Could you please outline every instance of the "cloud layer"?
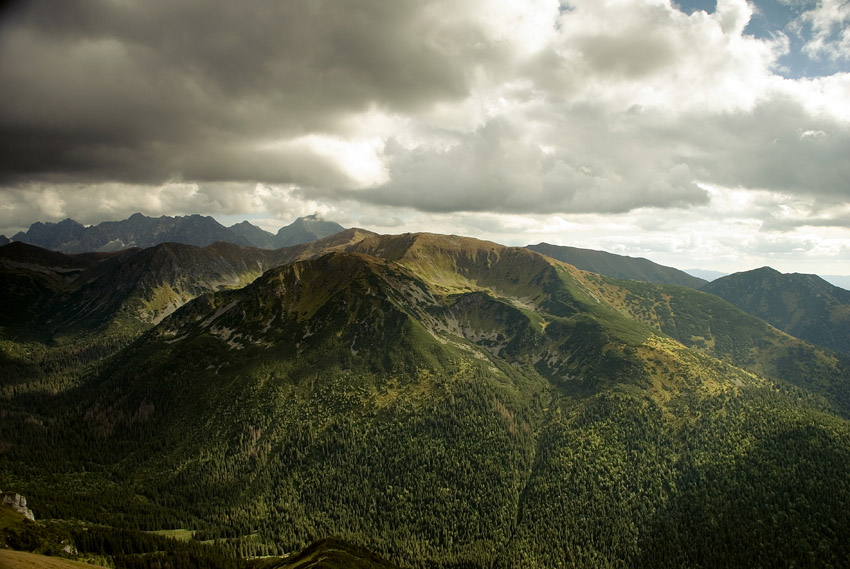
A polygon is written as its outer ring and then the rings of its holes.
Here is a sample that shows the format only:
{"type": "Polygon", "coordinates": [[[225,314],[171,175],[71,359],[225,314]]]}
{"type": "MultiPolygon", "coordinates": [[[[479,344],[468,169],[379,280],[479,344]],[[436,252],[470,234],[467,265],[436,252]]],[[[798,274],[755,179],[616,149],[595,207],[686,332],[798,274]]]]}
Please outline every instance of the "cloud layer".
{"type": "MultiPolygon", "coordinates": [[[[0,30],[0,228],[18,229],[34,221],[72,216],[87,223],[140,211],[151,214],[202,213],[263,216],[282,220],[311,208],[363,220],[466,219],[598,215],[639,217],[644,212],[698,212],[707,221],[724,215],[715,187],[772,196],[772,203],[801,202],[808,205],[777,223],[777,211],[753,213],[761,231],[796,231],[806,227],[847,228],[850,168],[850,73],[788,80],[778,73],[780,58],[790,50],[787,30],[760,39],[744,33],[755,8],[743,0],[718,0],[715,12],[684,13],[668,0],[476,0],[466,1],[305,0],[243,3],[191,0],[75,0],[59,3],[33,0],[6,11],[0,30]]],[[[796,27],[807,32],[804,50],[811,56],[848,63],[846,5],[823,0],[802,11],[796,27]]],[[[514,233],[528,232],[519,222],[514,233]]]]}

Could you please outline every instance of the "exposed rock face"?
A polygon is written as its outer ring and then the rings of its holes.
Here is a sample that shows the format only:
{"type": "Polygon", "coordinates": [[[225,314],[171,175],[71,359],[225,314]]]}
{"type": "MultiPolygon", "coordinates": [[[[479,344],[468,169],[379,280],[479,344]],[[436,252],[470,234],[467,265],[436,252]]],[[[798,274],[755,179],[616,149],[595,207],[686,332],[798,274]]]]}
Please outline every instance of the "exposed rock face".
{"type": "Polygon", "coordinates": [[[0,503],[11,508],[25,516],[28,520],[33,521],[35,520],[32,510],[26,507],[26,498],[23,496],[13,492],[4,492],[0,491],[0,503]]]}

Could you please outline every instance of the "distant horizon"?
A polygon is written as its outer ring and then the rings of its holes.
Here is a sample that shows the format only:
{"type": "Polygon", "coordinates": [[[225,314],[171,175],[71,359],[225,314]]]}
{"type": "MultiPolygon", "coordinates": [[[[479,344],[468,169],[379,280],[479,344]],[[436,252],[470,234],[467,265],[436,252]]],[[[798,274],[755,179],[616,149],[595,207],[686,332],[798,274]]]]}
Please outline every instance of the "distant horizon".
{"type": "MultiPolygon", "coordinates": [[[[254,222],[257,220],[243,218],[233,222],[233,216],[219,216],[199,213],[179,215],[148,215],[141,212],[135,212],[121,219],[108,219],[95,223],[86,224],[72,218],[68,217],[58,221],[38,221],[32,223],[57,224],[69,219],[87,228],[95,226],[101,223],[124,221],[137,214],[150,218],[157,218],[166,217],[173,218],[198,216],[211,218],[224,227],[229,228],[247,221],[256,227],[273,235],[282,228],[288,226],[302,218],[317,217],[322,220],[338,223],[348,229],[353,228],[362,229],[384,235],[396,235],[404,233],[436,233],[448,235],[456,235],[495,242],[507,246],[525,247],[542,243],[604,252],[625,257],[643,258],[663,266],[674,268],[707,281],[711,281],[721,277],[736,273],[754,270],[767,266],[786,274],[800,273],[805,274],[814,274],[836,286],[850,290],[850,275],[831,274],[815,272],[793,271],[785,271],[771,265],[762,265],[734,270],[721,270],[712,268],[694,267],[684,268],[680,266],[661,262],[644,254],[627,254],[567,243],[554,243],[550,241],[531,241],[524,243],[505,243],[492,239],[471,235],[461,235],[457,233],[446,233],[431,231],[406,231],[394,232],[380,231],[356,225],[346,226],[317,212],[312,214],[301,215],[274,229],[270,229],[254,222]],[[707,278],[705,274],[713,274],[715,278],[707,278]]],[[[11,240],[18,232],[11,234],[4,233],[0,230],[0,234],[11,240]]],[[[26,233],[30,226],[20,232],[26,233]]]]}
{"type": "Polygon", "coordinates": [[[44,1],[16,2],[0,13],[0,233],[23,231],[33,222],[72,218],[87,225],[131,215],[211,215],[224,224],[243,219],[268,230],[315,211],[342,224],[382,233],[429,232],[465,235],[515,246],[544,241],[650,259],[664,265],[735,271],[767,265],[784,272],[850,275],[850,14],[849,6],[833,0],[505,0],[327,3],[250,3],[234,8],[181,0],[130,3],[95,0],[66,10],[44,1]]]}

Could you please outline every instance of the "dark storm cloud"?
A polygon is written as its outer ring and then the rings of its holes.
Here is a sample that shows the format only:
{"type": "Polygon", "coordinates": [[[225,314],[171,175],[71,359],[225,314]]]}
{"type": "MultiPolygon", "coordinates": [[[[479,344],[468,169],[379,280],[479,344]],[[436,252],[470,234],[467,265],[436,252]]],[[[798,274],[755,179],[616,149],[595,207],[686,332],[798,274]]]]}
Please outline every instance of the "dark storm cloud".
{"type": "Polygon", "coordinates": [[[488,121],[481,129],[461,138],[448,150],[412,151],[390,144],[387,149],[391,182],[359,193],[360,198],[378,204],[411,205],[419,210],[437,212],[462,211],[489,211],[509,213],[588,212],[622,213],[640,207],[672,207],[706,203],[707,193],[695,185],[687,164],[676,163],[676,155],[668,153],[673,136],[666,133],[652,135],[648,128],[622,129],[615,134],[608,132],[604,117],[594,107],[584,106],[572,110],[565,116],[543,115],[548,123],[529,138],[522,134],[527,122],[516,124],[504,119],[488,121]],[[566,137],[559,131],[568,125],[570,134],[566,137]]]}
{"type": "Polygon", "coordinates": [[[846,158],[850,152],[850,124],[806,111],[799,102],[785,98],[777,98],[758,104],[751,112],[715,117],[710,121],[704,121],[701,129],[688,134],[689,144],[705,150],[691,160],[697,175],[716,184],[732,187],[767,189],[782,193],[805,196],[816,196],[826,203],[847,202],[850,176],[850,162],[846,158]]]}
{"type": "Polygon", "coordinates": [[[158,183],[171,178],[268,181],[273,182],[304,181],[273,153],[251,150],[261,143],[316,131],[336,132],[341,119],[374,106],[390,112],[407,112],[437,102],[466,95],[467,70],[462,56],[484,57],[476,29],[461,23],[436,27],[409,1],[358,0],[346,2],[300,1],[215,2],[158,0],[125,2],[71,0],[61,2],[33,1],[8,12],[0,30],[0,156],[0,178],[6,182],[21,179],[109,180],[158,183]],[[443,33],[452,37],[452,57],[444,50],[443,33]]]}
{"type": "Polygon", "coordinates": [[[100,0],[38,1],[22,3],[0,24],[0,221],[14,228],[38,220],[101,215],[113,218],[141,209],[149,214],[209,213],[233,215],[321,207],[363,207],[374,218],[396,218],[404,208],[446,216],[456,212],[496,212],[500,214],[623,214],[644,209],[693,208],[710,216],[716,188],[761,190],[835,205],[845,198],[850,142],[850,74],[788,81],[772,71],[788,46],[783,37],[755,38],[744,33],[754,8],[744,0],[718,0],[714,12],[682,11],[664,0],[570,0],[565,11],[557,0],[403,0],[299,1],[100,0]]]}

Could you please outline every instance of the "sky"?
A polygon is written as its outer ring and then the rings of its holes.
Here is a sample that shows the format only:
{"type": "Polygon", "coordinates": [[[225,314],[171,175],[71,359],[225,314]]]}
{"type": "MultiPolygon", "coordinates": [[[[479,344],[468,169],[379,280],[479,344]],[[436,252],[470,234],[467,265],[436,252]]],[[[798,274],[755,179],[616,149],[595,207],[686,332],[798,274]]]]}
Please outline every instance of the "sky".
{"type": "Polygon", "coordinates": [[[72,218],[85,224],[122,219],[137,211],[150,216],[208,214],[227,225],[247,219],[271,232],[308,213],[382,233],[421,231],[467,235],[514,246],[546,242],[645,257],[666,265],[733,272],[768,265],[785,272],[850,275],[850,4],[845,0],[402,0],[62,0],[20,0],[0,7],[0,233],[10,236],[34,222],[72,218]]]}

